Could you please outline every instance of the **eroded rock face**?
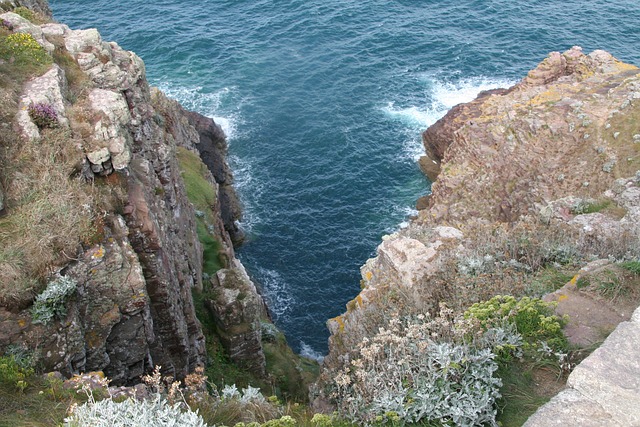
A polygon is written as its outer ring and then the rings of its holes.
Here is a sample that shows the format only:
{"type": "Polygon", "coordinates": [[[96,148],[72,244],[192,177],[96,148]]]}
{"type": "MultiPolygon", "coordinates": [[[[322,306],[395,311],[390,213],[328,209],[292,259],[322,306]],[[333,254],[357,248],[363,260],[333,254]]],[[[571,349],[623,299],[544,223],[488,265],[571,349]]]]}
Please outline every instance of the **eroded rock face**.
{"type": "Polygon", "coordinates": [[[29,114],[29,107],[38,104],[50,106],[56,114],[58,125],[64,127],[69,127],[69,122],[66,117],[64,101],[62,93],[65,91],[67,83],[64,72],[60,67],[54,64],[50,70],[43,75],[28,82],[20,99],[19,108],[16,120],[16,126],[23,137],[32,141],[40,139],[39,129],[33,121],[29,114]]]}
{"type": "MultiPolygon", "coordinates": [[[[466,288],[462,261],[471,259],[481,265],[496,231],[519,228],[567,236],[562,244],[581,251],[584,259],[613,256],[623,259],[639,252],[640,230],[638,226],[640,151],[640,101],[640,69],[620,62],[602,50],[586,55],[577,46],[563,53],[553,53],[512,88],[483,92],[472,102],[459,105],[422,134],[426,155],[421,161],[421,167],[433,182],[431,194],[409,227],[384,238],[376,254],[362,268],[362,291],[347,307],[346,313],[328,321],[331,336],[319,383],[319,406],[323,405],[322,386],[331,382],[340,368],[347,366],[357,344],[377,330],[392,313],[433,312],[434,304],[457,298],[470,305],[481,293],[472,296],[475,284],[466,288]],[[589,207],[602,202],[612,207],[610,211],[592,212],[589,207]],[[616,247],[621,253],[612,254],[607,245],[616,247]],[[458,293],[449,293],[455,284],[458,293]]],[[[493,269],[497,261],[490,255],[487,260],[493,269]]]]}
{"type": "Polygon", "coordinates": [[[262,337],[260,319],[265,316],[265,307],[261,297],[257,294],[255,286],[249,278],[243,266],[236,260],[230,268],[219,270],[216,277],[212,279],[215,283],[215,297],[207,301],[207,306],[217,320],[218,332],[233,361],[240,366],[246,368],[260,376],[264,376],[266,363],[262,347],[262,337]]]}
{"type": "Polygon", "coordinates": [[[236,222],[241,219],[241,207],[239,199],[233,185],[233,175],[228,165],[224,160],[227,155],[227,149],[226,138],[223,131],[212,119],[193,112],[186,112],[189,121],[199,133],[199,142],[196,146],[204,163],[209,167],[219,187],[219,196],[221,208],[221,213],[225,229],[229,234],[234,244],[239,245],[245,237],[236,222]]]}
{"type": "MultiPolygon", "coordinates": [[[[226,146],[221,130],[210,120],[195,113],[190,114],[159,92],[152,94],[145,77],[144,64],[135,54],[122,50],[117,44],[104,42],[96,30],[73,30],[62,24],[47,24],[33,28],[11,14],[5,14],[28,30],[41,35],[44,46],[52,40],[58,49],[72,57],[87,80],[83,91],[67,98],[69,88],[64,71],[55,64],[46,74],[27,83],[21,103],[21,107],[40,102],[53,106],[61,125],[68,129],[85,158],[81,176],[102,186],[111,199],[104,204],[112,210],[99,212],[95,236],[86,236],[73,261],[57,273],[77,281],[77,290],[68,302],[66,317],[45,325],[32,323],[29,311],[0,307],[0,348],[21,343],[42,349],[46,367],[68,375],[89,370],[102,371],[117,384],[133,383],[158,364],[164,373],[179,380],[205,362],[204,336],[196,316],[191,291],[202,288],[203,251],[198,238],[194,208],[188,200],[176,154],[179,146],[196,153],[199,143],[213,149],[207,179],[218,195],[212,209],[214,234],[221,244],[221,262],[228,268],[221,273],[221,286],[236,293],[236,306],[232,300],[219,306],[217,321],[233,358],[259,374],[265,373],[258,318],[264,311],[262,299],[235,257],[227,228],[232,231],[239,216],[237,199],[231,187],[232,177],[225,160],[226,146]]],[[[15,121],[24,139],[38,140],[40,132],[22,107],[15,121]]]]}
{"type": "Polygon", "coordinates": [[[20,6],[28,8],[43,15],[47,17],[51,17],[51,11],[48,4],[48,0],[5,0],[3,3],[8,7],[12,9],[20,6]]]}

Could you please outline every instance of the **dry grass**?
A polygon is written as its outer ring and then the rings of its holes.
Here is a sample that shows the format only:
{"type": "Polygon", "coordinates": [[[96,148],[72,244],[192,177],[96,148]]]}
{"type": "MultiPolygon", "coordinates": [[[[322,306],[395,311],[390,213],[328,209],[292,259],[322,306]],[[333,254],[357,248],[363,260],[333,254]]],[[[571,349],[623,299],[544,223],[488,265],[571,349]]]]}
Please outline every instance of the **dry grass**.
{"type": "Polygon", "coordinates": [[[76,147],[68,131],[56,129],[43,132],[42,141],[30,142],[16,141],[6,150],[3,165],[7,203],[7,215],[0,219],[0,304],[21,306],[28,305],[37,290],[37,285],[56,268],[67,263],[75,257],[79,243],[91,235],[94,208],[91,186],[72,176],[75,168],[82,158],[82,154],[76,147]]]}

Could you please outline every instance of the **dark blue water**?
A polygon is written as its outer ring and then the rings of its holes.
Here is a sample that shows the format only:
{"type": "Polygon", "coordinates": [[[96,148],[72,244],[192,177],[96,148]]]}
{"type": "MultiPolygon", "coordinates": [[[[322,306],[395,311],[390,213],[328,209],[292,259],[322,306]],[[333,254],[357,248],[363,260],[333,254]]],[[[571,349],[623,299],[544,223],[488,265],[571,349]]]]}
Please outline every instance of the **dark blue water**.
{"type": "Polygon", "coordinates": [[[55,17],[75,28],[97,27],[105,38],[139,54],[146,62],[148,79],[190,108],[215,118],[227,131],[237,183],[245,206],[244,226],[251,239],[238,253],[254,278],[262,285],[275,318],[294,348],[309,355],[327,352],[325,320],[344,311],[344,304],[359,292],[359,267],[372,255],[383,234],[397,229],[411,212],[415,199],[429,190],[429,184],[421,175],[414,161],[420,152],[420,133],[456,103],[471,100],[480,89],[509,85],[522,77],[551,51],[580,45],[587,51],[602,47],[624,61],[640,64],[640,2],[636,0],[607,1],[507,0],[410,1],[352,0],[227,1],[51,0],[55,17]]]}

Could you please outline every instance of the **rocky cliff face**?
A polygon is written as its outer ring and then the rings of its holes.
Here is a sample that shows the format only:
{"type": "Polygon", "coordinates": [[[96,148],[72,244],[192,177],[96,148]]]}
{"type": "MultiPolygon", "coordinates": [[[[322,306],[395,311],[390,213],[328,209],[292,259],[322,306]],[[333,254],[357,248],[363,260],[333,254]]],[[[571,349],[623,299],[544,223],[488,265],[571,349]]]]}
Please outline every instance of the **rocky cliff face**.
{"type": "MultiPolygon", "coordinates": [[[[29,289],[12,299],[3,297],[0,309],[0,350],[12,345],[24,345],[40,353],[47,368],[69,374],[81,371],[102,370],[117,383],[131,382],[160,364],[165,374],[180,379],[204,362],[205,352],[203,331],[195,314],[192,290],[203,290],[203,265],[212,260],[228,275],[245,271],[234,256],[232,241],[242,240],[235,222],[240,216],[239,203],[231,185],[233,179],[225,160],[226,148],[224,134],[212,120],[185,110],[158,91],[149,89],[142,60],[133,53],[121,49],[116,43],[103,41],[97,30],[73,30],[57,22],[38,26],[9,11],[0,16],[11,28],[11,32],[30,34],[56,60],[44,74],[28,80],[22,89],[13,123],[16,143],[37,147],[62,139],[65,147],[74,147],[75,169],[67,171],[80,190],[93,196],[86,205],[73,207],[91,224],[77,240],[76,253],[61,253],[40,277],[43,284],[29,289]],[[52,321],[35,323],[30,305],[35,293],[41,292],[46,283],[55,283],[57,277],[71,280],[78,286],[52,321]],[[179,162],[177,152],[181,149],[199,171],[197,184],[213,197],[202,207],[206,212],[195,210],[184,164],[179,162]],[[54,111],[55,130],[38,125],[30,109],[41,104],[54,111]],[[217,251],[203,253],[202,238],[210,238],[217,251]],[[199,151],[208,168],[200,161],[199,151]]],[[[241,305],[231,312],[214,310],[223,332],[235,339],[235,321],[252,326],[241,332],[242,339],[254,343],[245,349],[229,344],[233,357],[264,373],[264,358],[260,340],[259,315],[253,306],[241,305]]],[[[10,222],[21,208],[15,172],[5,172],[6,194],[0,193],[0,208],[10,222]]],[[[262,308],[262,299],[245,273],[237,282],[213,283],[205,273],[205,285],[229,288],[241,285],[241,293],[262,308]]],[[[47,4],[19,2],[48,14],[47,4]]],[[[18,269],[7,260],[0,269],[18,269]]],[[[19,239],[9,231],[3,238],[19,239]]],[[[25,282],[14,274],[15,284],[25,282]]]]}
{"type": "Polygon", "coordinates": [[[339,367],[348,365],[352,348],[364,337],[370,337],[394,314],[434,313],[441,301],[458,310],[497,294],[531,295],[537,292],[532,286],[539,271],[547,266],[559,264],[568,257],[580,264],[602,258],[613,260],[636,259],[640,254],[638,219],[640,201],[640,75],[637,67],[622,63],[602,50],[586,55],[577,47],[562,53],[554,52],[511,89],[483,92],[472,102],[457,106],[423,134],[426,156],[421,159],[421,167],[434,182],[427,205],[406,229],[384,238],[375,256],[362,267],[362,292],[347,305],[347,312],[327,322],[331,332],[330,351],[325,360],[319,389],[334,377],[339,367]]]}

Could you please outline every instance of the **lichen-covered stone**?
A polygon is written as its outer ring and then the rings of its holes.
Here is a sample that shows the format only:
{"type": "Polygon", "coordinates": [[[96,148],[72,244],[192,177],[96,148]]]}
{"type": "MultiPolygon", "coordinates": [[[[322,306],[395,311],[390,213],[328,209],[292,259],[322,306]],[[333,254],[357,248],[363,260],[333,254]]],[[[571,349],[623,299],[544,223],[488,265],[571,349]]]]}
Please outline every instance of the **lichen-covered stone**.
{"type": "Polygon", "coordinates": [[[57,116],[58,125],[68,128],[69,122],[66,116],[64,99],[63,94],[67,87],[67,83],[64,71],[58,65],[54,64],[51,69],[41,76],[31,80],[26,84],[19,103],[19,108],[16,119],[16,126],[23,137],[29,140],[36,140],[40,138],[40,133],[38,128],[29,115],[28,109],[31,104],[44,104],[52,107],[57,116]]]}
{"type": "Polygon", "coordinates": [[[219,334],[226,349],[233,361],[259,375],[264,377],[266,364],[262,346],[261,324],[260,320],[265,314],[264,303],[256,291],[255,286],[249,278],[243,266],[236,260],[231,268],[219,270],[215,279],[216,286],[214,286],[215,297],[207,300],[206,304],[216,319],[219,334]]]}

